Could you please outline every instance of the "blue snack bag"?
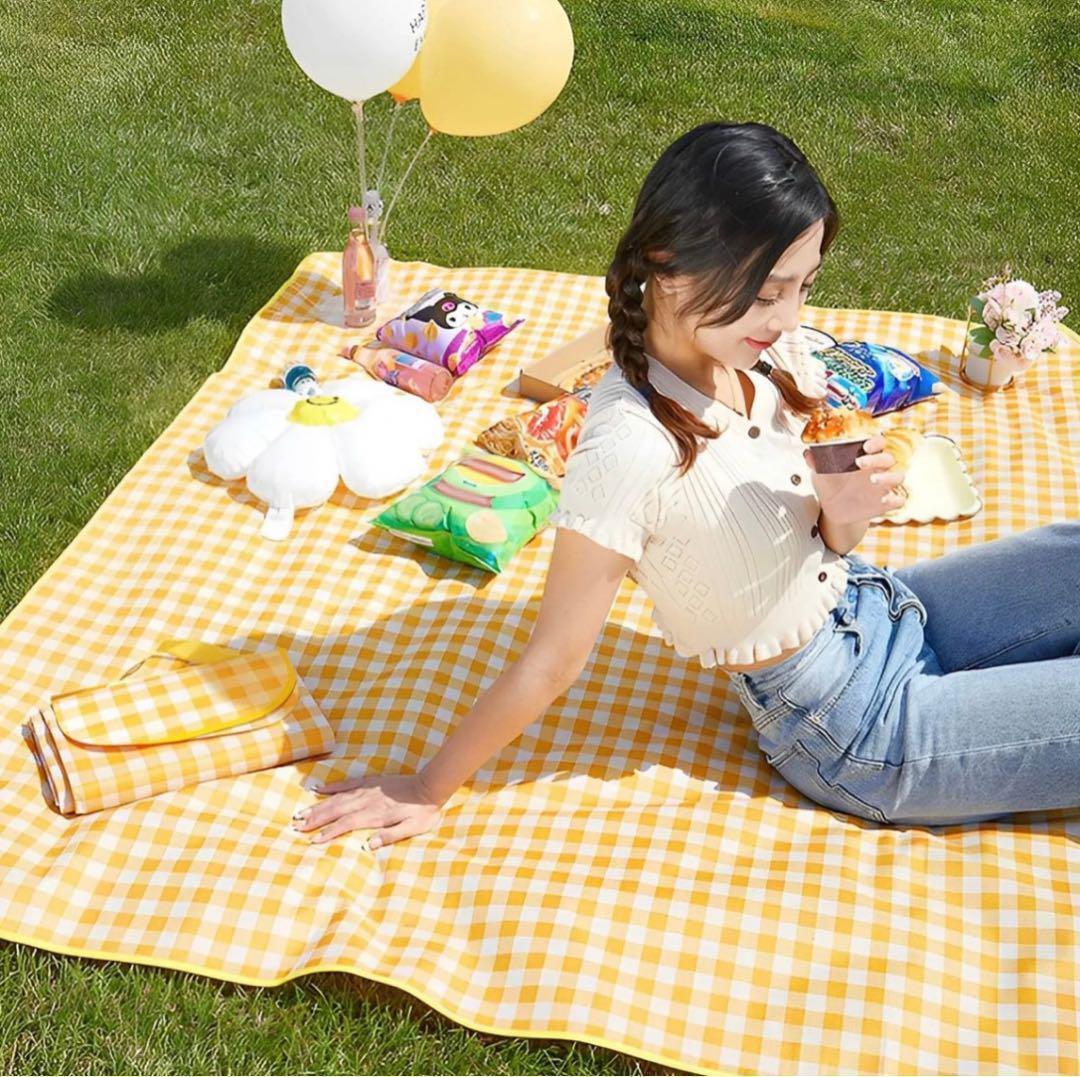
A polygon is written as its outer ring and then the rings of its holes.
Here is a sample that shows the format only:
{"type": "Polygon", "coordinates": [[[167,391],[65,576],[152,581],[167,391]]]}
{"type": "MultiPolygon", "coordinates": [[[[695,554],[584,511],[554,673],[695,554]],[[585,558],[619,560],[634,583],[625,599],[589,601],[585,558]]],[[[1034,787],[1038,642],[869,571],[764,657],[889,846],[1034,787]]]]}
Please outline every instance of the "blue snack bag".
{"type": "Polygon", "coordinates": [[[846,341],[815,350],[811,353],[826,365],[828,380],[827,404],[834,407],[851,406],[877,416],[929,398],[946,388],[936,374],[924,368],[915,360],[897,348],[863,341],[846,341]]]}

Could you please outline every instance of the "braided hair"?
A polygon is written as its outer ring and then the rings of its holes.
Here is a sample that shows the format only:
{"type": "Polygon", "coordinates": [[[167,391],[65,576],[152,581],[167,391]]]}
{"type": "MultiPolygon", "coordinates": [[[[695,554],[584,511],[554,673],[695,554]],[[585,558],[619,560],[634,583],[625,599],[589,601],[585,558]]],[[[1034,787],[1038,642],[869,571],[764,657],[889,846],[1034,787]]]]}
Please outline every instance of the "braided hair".
{"type": "MultiPolygon", "coordinates": [[[[631,222],[618,244],[606,277],[609,319],[608,344],[627,381],[642,393],[654,415],[676,441],[680,473],[687,472],[701,448],[700,440],[720,437],[720,432],[650,384],[644,341],[648,320],[642,291],[650,276],[683,274],[695,280],[695,291],[680,313],[696,312],[705,315],[704,325],[730,325],[749,310],[776,261],[800,234],[823,219],[822,254],[834,240],[839,221],[835,205],[803,153],[782,134],[765,124],[707,123],[692,129],[669,146],[651,169],[638,196],[631,222]]],[[[807,415],[824,401],[801,393],[792,375],[762,359],[753,368],[773,380],[785,401],[798,412],[807,415]]]]}

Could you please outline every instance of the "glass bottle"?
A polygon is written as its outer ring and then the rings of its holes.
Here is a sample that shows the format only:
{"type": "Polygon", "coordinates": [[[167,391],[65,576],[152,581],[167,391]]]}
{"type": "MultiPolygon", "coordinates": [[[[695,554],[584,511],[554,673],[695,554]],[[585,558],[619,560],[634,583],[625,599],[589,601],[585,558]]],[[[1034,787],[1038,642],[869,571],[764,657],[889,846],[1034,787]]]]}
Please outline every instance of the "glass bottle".
{"type": "Polygon", "coordinates": [[[351,206],[348,211],[350,230],[343,254],[342,283],[345,325],[351,328],[363,327],[371,324],[376,320],[375,279],[376,270],[374,254],[367,235],[365,210],[360,206],[351,206]]]}

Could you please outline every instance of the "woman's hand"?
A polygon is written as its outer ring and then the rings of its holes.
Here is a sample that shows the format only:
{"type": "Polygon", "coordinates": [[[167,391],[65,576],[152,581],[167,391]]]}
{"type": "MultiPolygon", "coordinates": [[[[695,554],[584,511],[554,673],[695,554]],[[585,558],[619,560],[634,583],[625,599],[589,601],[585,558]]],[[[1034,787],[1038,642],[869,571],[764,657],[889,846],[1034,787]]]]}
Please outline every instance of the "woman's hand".
{"type": "Polygon", "coordinates": [[[863,444],[865,454],[856,459],[857,471],[823,475],[815,470],[812,456],[807,449],[804,456],[812,473],[812,481],[824,515],[837,524],[863,522],[896,508],[904,503],[905,497],[895,492],[894,487],[905,479],[905,471],[889,470],[896,462],[891,453],[883,451],[886,443],[883,435],[878,433],[863,444]]]}
{"type": "Polygon", "coordinates": [[[293,825],[300,832],[320,831],[311,838],[312,843],[321,843],[355,829],[377,829],[367,844],[373,849],[432,829],[442,816],[442,805],[427,793],[418,775],[371,775],[328,783],[315,789],[317,793],[329,794],[327,799],[300,811],[294,816],[293,825]]]}

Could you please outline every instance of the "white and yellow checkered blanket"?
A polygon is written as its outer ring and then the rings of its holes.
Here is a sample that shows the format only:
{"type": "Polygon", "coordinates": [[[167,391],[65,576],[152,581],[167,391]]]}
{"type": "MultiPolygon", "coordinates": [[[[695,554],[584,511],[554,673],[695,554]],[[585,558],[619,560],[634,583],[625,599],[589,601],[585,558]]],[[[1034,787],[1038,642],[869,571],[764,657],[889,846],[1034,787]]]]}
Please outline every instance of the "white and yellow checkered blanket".
{"type": "MultiPolygon", "coordinates": [[[[644,595],[627,579],[579,683],[454,795],[435,831],[370,852],[360,831],[316,846],[290,827],[293,809],[314,801],[303,780],[417,769],[529,638],[554,535],[546,529],[498,577],[440,558],[366,523],[382,506],[339,491],[328,505],[299,514],[287,543],[260,539],[261,508],[240,485],[214,480],[198,452],[205,434],[239,397],[266,386],[288,360],[304,360],[326,380],[356,371],[337,351],[364,336],[341,328],[338,255],[312,254],[247,327],[223,370],[211,376],[0,627],[0,698],[9,732],[1,747],[0,936],[62,953],[151,964],[265,986],[318,970],[344,970],[403,988],[462,1024],[490,1033],[587,1040],[692,1072],[1076,1072],[1079,1059],[1080,816],[1034,812],[1002,823],[932,828],[883,828],[812,804],[767,766],[728,679],[674,654],[651,625],[644,595]],[[49,808],[21,724],[53,694],[114,679],[167,637],[284,650],[335,730],[335,755],[198,783],[71,820],[49,808]]],[[[983,397],[957,377],[964,323],[924,315],[807,308],[805,320],[844,338],[870,339],[922,354],[956,392],[910,415],[958,442],[986,507],[971,518],[946,524],[872,526],[858,552],[890,568],[1080,513],[1079,337],[1006,390],[983,397]]],[[[460,381],[440,407],[448,433],[425,478],[451,463],[493,419],[531,406],[499,392],[525,364],[606,317],[602,278],[507,268],[453,269],[394,262],[385,319],[430,287],[442,286],[526,322],[460,381]]]]}

